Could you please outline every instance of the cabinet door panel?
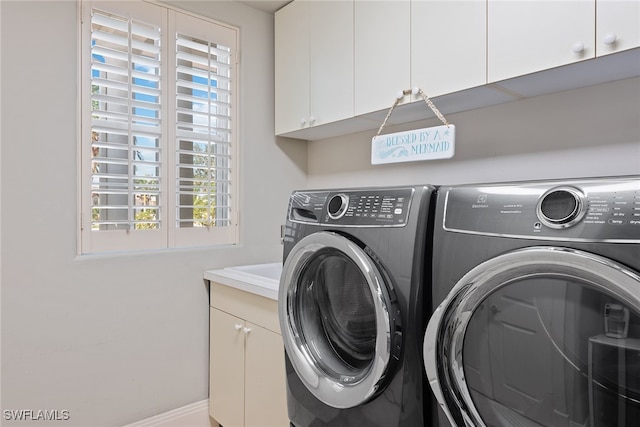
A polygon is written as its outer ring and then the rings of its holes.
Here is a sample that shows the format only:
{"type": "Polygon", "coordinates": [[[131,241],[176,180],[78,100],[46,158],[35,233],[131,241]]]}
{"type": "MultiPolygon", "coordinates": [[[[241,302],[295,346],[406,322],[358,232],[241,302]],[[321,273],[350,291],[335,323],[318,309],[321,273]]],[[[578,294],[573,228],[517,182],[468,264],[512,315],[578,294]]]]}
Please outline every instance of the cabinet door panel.
{"type": "Polygon", "coordinates": [[[210,415],[219,423],[226,426],[244,426],[244,367],[245,335],[241,328],[237,330],[236,325],[244,326],[243,320],[216,309],[211,308],[210,313],[210,415]]]}
{"type": "Polygon", "coordinates": [[[596,0],[597,7],[596,14],[597,19],[596,26],[596,55],[600,56],[633,48],[640,47],[640,0],[596,0]]]}
{"type": "Polygon", "coordinates": [[[393,103],[398,92],[410,88],[410,4],[408,0],[385,1],[355,0],[355,114],[359,115],[390,108],[393,103]]]}
{"type": "Polygon", "coordinates": [[[488,79],[490,83],[595,57],[595,4],[594,0],[578,0],[572,1],[488,0],[488,79]],[[582,44],[583,48],[581,52],[574,52],[575,44],[582,44]]]}
{"type": "Polygon", "coordinates": [[[246,427],[285,427],[289,425],[286,400],[285,363],[282,336],[247,321],[247,327],[251,329],[247,336],[246,343],[246,359],[245,376],[246,380],[245,411],[246,427]]]}
{"type": "Polygon", "coordinates": [[[275,15],[275,127],[276,135],[300,129],[307,126],[308,122],[303,124],[301,119],[308,120],[310,103],[309,90],[309,2],[296,1],[279,10],[275,15]]]}
{"type": "Polygon", "coordinates": [[[411,8],[411,86],[421,88],[428,96],[437,96],[483,85],[487,83],[486,68],[486,0],[445,1],[441,0],[412,0],[411,8]]]}
{"type": "Polygon", "coordinates": [[[354,113],[354,103],[353,18],[354,10],[352,1],[310,2],[310,88],[310,125],[324,124],[353,117],[354,113]]]}

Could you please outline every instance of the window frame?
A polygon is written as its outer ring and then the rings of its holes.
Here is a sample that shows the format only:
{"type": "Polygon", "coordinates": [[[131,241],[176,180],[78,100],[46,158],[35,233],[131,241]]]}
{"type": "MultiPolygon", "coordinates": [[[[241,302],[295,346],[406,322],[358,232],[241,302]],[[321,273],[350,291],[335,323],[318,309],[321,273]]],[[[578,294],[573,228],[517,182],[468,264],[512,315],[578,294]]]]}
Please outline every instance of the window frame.
{"type": "MultiPolygon", "coordinates": [[[[79,0],[80,30],[79,128],[78,168],[80,176],[78,188],[79,210],[78,254],[88,254],[205,246],[233,245],[239,243],[239,203],[238,167],[239,139],[238,124],[239,28],[188,13],[178,9],[142,0],[128,1],[101,1],[79,0]],[[110,13],[156,25],[161,29],[160,48],[160,146],[159,150],[160,204],[159,211],[160,227],[155,230],[143,230],[130,227],[120,230],[92,230],[92,166],[92,96],[91,92],[92,64],[92,12],[94,8],[110,13]],[[230,48],[231,59],[229,124],[229,197],[230,201],[228,226],[204,226],[178,227],[178,218],[177,170],[178,164],[176,122],[177,106],[177,32],[230,48]]],[[[130,175],[129,183],[136,178],[130,175]]],[[[132,118],[132,110],[127,117],[132,118]]],[[[131,189],[128,194],[133,197],[131,189]]]]}

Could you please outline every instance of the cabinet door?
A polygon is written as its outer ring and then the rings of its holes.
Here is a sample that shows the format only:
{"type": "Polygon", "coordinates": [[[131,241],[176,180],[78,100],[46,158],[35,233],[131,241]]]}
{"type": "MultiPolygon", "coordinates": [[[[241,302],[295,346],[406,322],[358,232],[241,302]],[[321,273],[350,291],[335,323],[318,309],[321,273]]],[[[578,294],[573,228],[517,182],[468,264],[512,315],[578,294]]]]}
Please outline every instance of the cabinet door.
{"type": "Polygon", "coordinates": [[[354,75],[353,24],[354,8],[353,1],[344,1],[313,2],[309,3],[310,17],[309,27],[310,31],[309,47],[310,75],[310,115],[308,119],[311,126],[329,123],[344,119],[352,118],[354,114],[354,75]]]}
{"type": "Polygon", "coordinates": [[[310,102],[309,93],[309,11],[310,3],[305,1],[294,1],[275,13],[275,131],[277,135],[300,129],[308,126],[310,102]]]}
{"type": "Polygon", "coordinates": [[[287,411],[284,349],[281,335],[275,333],[259,326],[247,322],[247,326],[250,330],[246,336],[245,393],[245,427],[285,427],[289,425],[289,421],[287,411]]]}
{"type": "Polygon", "coordinates": [[[483,85],[487,83],[486,66],[486,0],[445,1],[441,0],[411,0],[411,86],[421,88],[430,97],[437,96],[483,85]]]}
{"type": "Polygon", "coordinates": [[[640,0],[597,0],[596,19],[596,55],[600,56],[633,48],[640,47],[640,0]]]}
{"type": "Polygon", "coordinates": [[[385,1],[355,0],[355,114],[359,115],[381,110],[389,109],[395,100],[397,93],[410,87],[410,4],[408,0],[385,1]]]}
{"type": "Polygon", "coordinates": [[[217,309],[210,308],[210,416],[223,426],[244,426],[244,393],[245,335],[243,331],[244,321],[217,309]]]}
{"type": "Polygon", "coordinates": [[[488,53],[488,79],[490,83],[595,57],[595,27],[595,0],[554,1],[502,0],[488,0],[488,53]]]}

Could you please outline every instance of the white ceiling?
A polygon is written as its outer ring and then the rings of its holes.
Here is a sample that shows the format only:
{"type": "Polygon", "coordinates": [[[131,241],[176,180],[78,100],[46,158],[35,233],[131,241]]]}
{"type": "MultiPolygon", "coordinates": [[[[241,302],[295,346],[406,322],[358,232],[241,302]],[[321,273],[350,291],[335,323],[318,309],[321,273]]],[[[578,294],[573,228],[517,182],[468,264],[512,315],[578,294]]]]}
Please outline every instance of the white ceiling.
{"type": "Polygon", "coordinates": [[[291,2],[293,0],[235,0],[250,7],[269,13],[273,13],[285,5],[291,2]]]}

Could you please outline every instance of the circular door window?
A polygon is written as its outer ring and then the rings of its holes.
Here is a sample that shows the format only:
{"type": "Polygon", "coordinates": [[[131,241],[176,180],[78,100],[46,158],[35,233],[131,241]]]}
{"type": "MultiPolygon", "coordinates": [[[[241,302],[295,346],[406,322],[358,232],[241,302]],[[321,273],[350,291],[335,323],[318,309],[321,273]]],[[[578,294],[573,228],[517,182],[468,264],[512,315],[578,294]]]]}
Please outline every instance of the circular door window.
{"type": "Polygon", "coordinates": [[[339,408],[353,407],[369,400],[381,387],[390,362],[391,346],[400,344],[393,341],[394,333],[389,290],[378,267],[362,248],[347,238],[331,232],[323,232],[310,235],[301,240],[291,251],[284,265],[280,287],[279,312],[284,343],[290,360],[299,377],[310,391],[320,400],[326,404],[339,408]]]}
{"type": "Polygon", "coordinates": [[[463,277],[434,315],[425,334],[425,362],[429,378],[435,378],[439,396],[451,420],[459,425],[490,426],[524,425],[532,427],[558,425],[633,426],[640,415],[640,277],[621,266],[601,257],[579,251],[560,248],[529,248],[504,255],[482,264],[463,277]]]}

